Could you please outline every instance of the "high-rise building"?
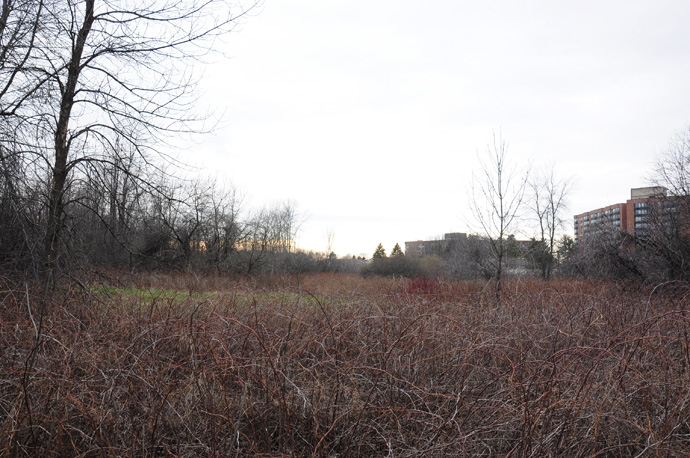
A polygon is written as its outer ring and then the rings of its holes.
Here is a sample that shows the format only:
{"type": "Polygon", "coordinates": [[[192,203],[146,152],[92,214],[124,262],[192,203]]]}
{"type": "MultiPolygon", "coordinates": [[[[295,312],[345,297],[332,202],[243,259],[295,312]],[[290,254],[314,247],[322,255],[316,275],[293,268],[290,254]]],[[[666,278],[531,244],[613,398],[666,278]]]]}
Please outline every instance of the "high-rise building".
{"type": "Polygon", "coordinates": [[[574,216],[574,229],[576,242],[591,234],[596,234],[605,230],[616,229],[629,234],[638,238],[646,238],[655,223],[668,223],[681,216],[680,198],[673,196],[667,196],[667,189],[662,187],[631,188],[631,198],[624,203],[620,203],[582,213],[574,216]]]}

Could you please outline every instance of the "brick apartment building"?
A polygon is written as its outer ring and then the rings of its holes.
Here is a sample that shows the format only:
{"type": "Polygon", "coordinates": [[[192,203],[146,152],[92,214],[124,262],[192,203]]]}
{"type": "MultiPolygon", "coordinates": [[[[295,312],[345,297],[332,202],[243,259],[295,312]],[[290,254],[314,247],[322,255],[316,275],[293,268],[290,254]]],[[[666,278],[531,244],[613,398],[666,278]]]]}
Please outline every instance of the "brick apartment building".
{"type": "Polygon", "coordinates": [[[588,235],[598,233],[605,229],[617,229],[639,238],[647,237],[650,225],[656,217],[663,214],[666,218],[680,215],[679,198],[668,196],[666,188],[662,187],[631,188],[631,198],[624,203],[620,203],[582,213],[574,216],[574,223],[575,243],[588,235]]]}

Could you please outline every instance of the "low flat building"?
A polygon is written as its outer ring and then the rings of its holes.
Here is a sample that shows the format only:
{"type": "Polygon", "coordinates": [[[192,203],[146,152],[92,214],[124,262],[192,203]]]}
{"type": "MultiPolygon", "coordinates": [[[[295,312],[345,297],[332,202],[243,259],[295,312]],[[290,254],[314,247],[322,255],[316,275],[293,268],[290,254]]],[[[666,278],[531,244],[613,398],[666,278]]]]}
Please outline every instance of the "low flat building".
{"type": "Polygon", "coordinates": [[[436,255],[441,256],[446,251],[447,251],[450,245],[467,241],[468,237],[466,233],[453,232],[453,233],[445,233],[443,239],[431,240],[422,240],[405,242],[405,252],[406,256],[421,257],[436,255]]]}

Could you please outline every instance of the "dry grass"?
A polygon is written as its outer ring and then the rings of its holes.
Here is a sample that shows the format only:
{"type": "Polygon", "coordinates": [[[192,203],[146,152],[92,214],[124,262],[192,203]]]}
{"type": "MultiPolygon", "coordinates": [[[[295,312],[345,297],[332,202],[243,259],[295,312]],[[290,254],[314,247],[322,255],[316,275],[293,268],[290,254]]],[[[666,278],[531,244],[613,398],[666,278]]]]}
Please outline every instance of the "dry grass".
{"type": "Polygon", "coordinates": [[[342,275],[322,275],[300,278],[271,277],[251,281],[210,276],[139,276],[126,281],[130,286],[192,291],[181,301],[172,296],[90,294],[67,290],[47,304],[42,326],[39,322],[40,303],[25,291],[2,288],[0,312],[0,456],[520,456],[690,456],[689,287],[677,284],[648,287],[572,281],[512,281],[499,310],[482,284],[371,279],[342,275]]]}

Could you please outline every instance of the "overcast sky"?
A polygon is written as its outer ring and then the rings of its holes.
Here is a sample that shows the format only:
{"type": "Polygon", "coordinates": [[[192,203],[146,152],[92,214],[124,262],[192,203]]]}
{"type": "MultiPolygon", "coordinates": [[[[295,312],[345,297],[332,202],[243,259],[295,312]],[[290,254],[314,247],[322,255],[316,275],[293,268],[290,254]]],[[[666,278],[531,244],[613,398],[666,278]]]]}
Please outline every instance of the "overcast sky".
{"type": "MultiPolygon", "coordinates": [[[[632,187],[645,186],[653,158],[667,146],[670,136],[690,125],[690,2],[682,0],[507,1],[308,0],[268,0],[221,45],[229,58],[205,70],[202,102],[223,113],[223,126],[212,136],[203,137],[190,156],[220,178],[230,181],[247,197],[247,208],[291,200],[303,217],[298,243],[306,249],[325,250],[329,231],[333,234],[336,254],[371,254],[380,241],[389,253],[395,243],[439,236],[446,232],[472,230],[468,227],[470,178],[478,166],[477,155],[485,152],[493,131],[502,132],[512,162],[536,169],[554,164],[558,175],[575,177],[577,183],[570,196],[567,216],[628,199],[632,187]]],[[[528,226],[522,226],[519,238],[529,237],[528,226]]]]}

